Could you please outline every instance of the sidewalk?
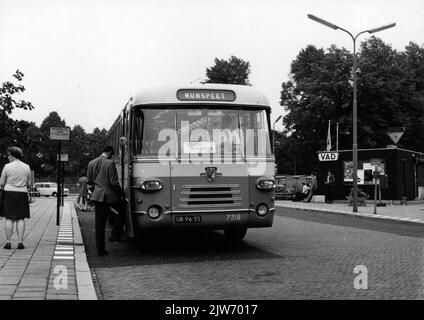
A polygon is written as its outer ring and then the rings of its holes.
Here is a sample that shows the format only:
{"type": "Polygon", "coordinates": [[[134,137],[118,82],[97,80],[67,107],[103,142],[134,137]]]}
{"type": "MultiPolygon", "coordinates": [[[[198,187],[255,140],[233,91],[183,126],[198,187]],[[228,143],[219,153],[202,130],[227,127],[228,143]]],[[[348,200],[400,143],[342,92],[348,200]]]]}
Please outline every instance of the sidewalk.
{"type": "Polygon", "coordinates": [[[407,222],[424,224],[424,203],[401,205],[392,205],[388,204],[384,207],[376,207],[377,214],[374,214],[374,201],[367,200],[366,206],[358,206],[358,212],[354,214],[352,207],[347,204],[349,203],[335,203],[331,204],[323,203],[314,203],[296,202],[280,200],[275,201],[276,206],[283,207],[314,211],[338,213],[343,214],[359,216],[370,218],[387,219],[407,222]]]}
{"type": "Polygon", "coordinates": [[[12,250],[3,249],[5,238],[3,217],[0,224],[0,300],[93,300],[97,299],[85,253],[77,216],[72,202],[65,200],[61,213],[60,227],[56,225],[56,198],[46,198],[42,197],[34,199],[30,206],[31,210],[31,218],[26,220],[26,227],[24,243],[26,248],[22,250],[17,250],[17,237],[15,231],[12,240],[12,250]]]}

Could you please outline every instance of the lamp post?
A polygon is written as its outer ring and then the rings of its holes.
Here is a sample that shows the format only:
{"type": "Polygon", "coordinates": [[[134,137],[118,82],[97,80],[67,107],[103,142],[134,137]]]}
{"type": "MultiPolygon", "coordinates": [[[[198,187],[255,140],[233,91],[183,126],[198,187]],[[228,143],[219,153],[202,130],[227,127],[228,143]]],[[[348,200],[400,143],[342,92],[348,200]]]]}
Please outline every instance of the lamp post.
{"type": "Polygon", "coordinates": [[[353,202],[353,212],[358,212],[358,204],[357,197],[358,193],[357,178],[358,158],[357,143],[357,79],[356,72],[357,68],[356,45],[356,40],[358,37],[360,35],[367,32],[371,34],[380,31],[393,27],[397,24],[393,23],[376,28],[367,30],[360,32],[355,36],[347,30],[315,16],[311,14],[307,14],[308,18],[313,20],[335,30],[339,29],[349,34],[353,41],[353,144],[352,148],[353,154],[353,188],[352,192],[353,202]]]}

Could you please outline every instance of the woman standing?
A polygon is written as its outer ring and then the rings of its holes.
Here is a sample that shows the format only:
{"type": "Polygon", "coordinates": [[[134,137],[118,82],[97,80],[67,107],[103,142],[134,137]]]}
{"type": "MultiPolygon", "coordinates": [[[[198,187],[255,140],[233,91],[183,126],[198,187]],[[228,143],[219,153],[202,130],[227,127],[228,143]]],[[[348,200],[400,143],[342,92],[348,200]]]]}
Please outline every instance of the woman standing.
{"type": "Polygon", "coordinates": [[[22,161],[23,157],[23,153],[21,149],[16,147],[7,148],[9,163],[4,166],[0,179],[0,187],[3,187],[5,192],[4,199],[4,205],[2,215],[5,219],[5,223],[6,243],[3,249],[11,249],[11,239],[14,225],[15,223],[18,237],[18,249],[24,249],[23,241],[25,230],[25,218],[30,218],[30,213],[27,187],[30,185],[30,167],[22,161]]]}

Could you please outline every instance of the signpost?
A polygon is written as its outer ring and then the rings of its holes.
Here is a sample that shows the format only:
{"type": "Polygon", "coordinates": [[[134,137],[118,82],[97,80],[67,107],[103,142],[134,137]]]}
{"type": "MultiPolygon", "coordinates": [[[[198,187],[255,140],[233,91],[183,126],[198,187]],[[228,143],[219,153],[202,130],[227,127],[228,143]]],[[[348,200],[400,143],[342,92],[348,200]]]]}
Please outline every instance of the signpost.
{"type": "Polygon", "coordinates": [[[31,170],[30,173],[30,191],[29,195],[30,199],[30,203],[34,202],[33,201],[33,197],[35,196],[34,191],[34,170],[31,170]]]}
{"type": "Polygon", "coordinates": [[[387,133],[394,143],[396,145],[404,133],[405,129],[404,127],[390,127],[389,129],[388,127],[387,133]]]}
{"type": "Polygon", "coordinates": [[[62,208],[64,204],[64,196],[63,198],[64,190],[64,173],[63,175],[64,169],[64,162],[68,162],[69,160],[69,155],[67,154],[63,154],[61,153],[59,158],[59,154],[57,155],[57,159],[60,163],[61,173],[61,194],[62,195],[60,199],[61,199],[61,204],[62,208]]]}
{"type": "Polygon", "coordinates": [[[62,155],[61,150],[61,141],[70,141],[70,127],[50,127],[50,140],[58,140],[57,167],[57,206],[56,225],[59,225],[60,215],[60,207],[62,195],[61,178],[62,173],[61,166],[62,155]]]}
{"type": "Polygon", "coordinates": [[[374,188],[374,214],[377,214],[377,208],[376,210],[377,204],[377,194],[378,190],[377,190],[380,177],[380,172],[376,170],[376,171],[373,172],[374,188]]]}
{"type": "Polygon", "coordinates": [[[323,153],[318,153],[318,155],[319,161],[337,161],[338,159],[339,153],[337,152],[321,152],[323,153]]]}
{"type": "Polygon", "coordinates": [[[381,202],[381,191],[382,185],[381,187],[382,181],[386,184],[386,176],[384,172],[385,171],[380,171],[382,167],[382,159],[374,158],[373,157],[370,161],[371,166],[375,167],[374,168],[373,174],[373,178],[377,177],[377,173],[378,171],[378,176],[377,180],[378,186],[378,201],[377,206],[386,206],[384,205],[386,204],[381,202]]]}
{"type": "Polygon", "coordinates": [[[69,160],[69,155],[67,154],[60,154],[60,158],[59,160],[59,155],[57,155],[57,161],[66,162],[70,161],[69,160]]]}

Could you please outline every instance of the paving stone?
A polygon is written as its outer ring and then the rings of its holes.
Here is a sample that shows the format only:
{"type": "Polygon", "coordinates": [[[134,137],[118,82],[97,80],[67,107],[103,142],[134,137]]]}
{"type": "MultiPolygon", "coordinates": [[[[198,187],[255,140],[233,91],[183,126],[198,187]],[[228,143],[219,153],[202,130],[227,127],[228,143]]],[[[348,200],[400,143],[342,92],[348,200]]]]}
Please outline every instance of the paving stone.
{"type": "Polygon", "coordinates": [[[18,286],[18,289],[17,287],[16,292],[44,292],[46,291],[46,287],[45,286],[41,286],[35,287],[37,286],[32,287],[28,287],[18,286]]]}
{"type": "Polygon", "coordinates": [[[16,285],[0,285],[0,295],[5,295],[12,294],[16,289],[16,285]]]}
{"type": "Polygon", "coordinates": [[[358,224],[358,219],[339,216],[331,218],[326,215],[310,218],[289,209],[281,208],[272,228],[250,229],[241,245],[234,248],[229,247],[219,232],[207,234],[210,239],[203,239],[180,248],[175,245],[180,240],[164,235],[164,245],[149,243],[151,250],[136,256],[125,244],[120,252],[111,250],[108,258],[101,261],[88,247],[87,251],[104,299],[173,299],[217,300],[226,299],[245,300],[260,299],[417,299],[424,286],[424,239],[419,232],[396,228],[384,221],[372,227],[365,222],[358,224]],[[360,291],[354,288],[354,268],[360,265],[367,266],[369,289],[360,291]]]}
{"type": "Polygon", "coordinates": [[[45,291],[37,292],[18,292],[13,295],[13,298],[29,298],[33,297],[35,298],[44,299],[45,295],[45,291]]]}
{"type": "Polygon", "coordinates": [[[46,299],[47,300],[78,300],[78,296],[75,294],[47,294],[46,299]]]}
{"type": "Polygon", "coordinates": [[[20,282],[21,278],[19,277],[10,276],[8,277],[2,276],[0,279],[0,286],[7,285],[16,285],[20,282]]]}

